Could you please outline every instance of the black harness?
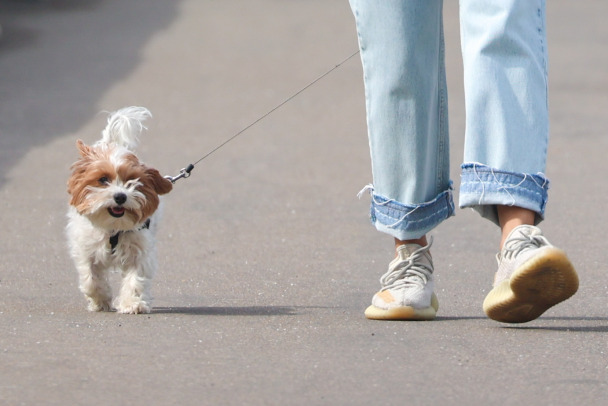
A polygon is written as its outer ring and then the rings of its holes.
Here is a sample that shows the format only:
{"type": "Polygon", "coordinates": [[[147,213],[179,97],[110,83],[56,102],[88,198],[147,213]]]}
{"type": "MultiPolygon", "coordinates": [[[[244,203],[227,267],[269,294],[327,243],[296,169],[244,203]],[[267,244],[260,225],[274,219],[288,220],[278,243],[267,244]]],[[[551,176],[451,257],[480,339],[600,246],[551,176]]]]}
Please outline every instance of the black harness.
{"type": "MultiPolygon", "coordinates": [[[[115,252],[115,248],[117,247],[119,239],[120,234],[124,232],[131,232],[134,230],[131,230],[127,231],[119,231],[117,232],[109,238],[109,242],[111,247],[111,253],[114,254],[115,252]]],[[[150,219],[147,219],[140,228],[137,229],[137,231],[144,229],[149,229],[150,223],[150,219]]]]}

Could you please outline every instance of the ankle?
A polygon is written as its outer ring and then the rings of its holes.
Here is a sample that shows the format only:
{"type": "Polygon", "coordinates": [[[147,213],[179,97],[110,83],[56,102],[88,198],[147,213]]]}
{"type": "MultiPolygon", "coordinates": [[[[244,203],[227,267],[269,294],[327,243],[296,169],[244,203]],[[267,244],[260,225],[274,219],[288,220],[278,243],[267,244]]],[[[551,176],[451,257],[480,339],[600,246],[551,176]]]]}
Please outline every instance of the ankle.
{"type": "Polygon", "coordinates": [[[512,231],[517,227],[523,225],[534,225],[536,216],[535,212],[524,208],[513,206],[497,206],[498,217],[501,230],[501,234],[500,249],[502,249],[507,238],[512,231]]]}
{"type": "Polygon", "coordinates": [[[400,240],[396,238],[394,239],[395,245],[395,252],[398,252],[397,251],[401,246],[409,244],[416,244],[422,246],[420,247],[424,247],[428,245],[426,235],[423,235],[423,236],[417,239],[400,240]]]}

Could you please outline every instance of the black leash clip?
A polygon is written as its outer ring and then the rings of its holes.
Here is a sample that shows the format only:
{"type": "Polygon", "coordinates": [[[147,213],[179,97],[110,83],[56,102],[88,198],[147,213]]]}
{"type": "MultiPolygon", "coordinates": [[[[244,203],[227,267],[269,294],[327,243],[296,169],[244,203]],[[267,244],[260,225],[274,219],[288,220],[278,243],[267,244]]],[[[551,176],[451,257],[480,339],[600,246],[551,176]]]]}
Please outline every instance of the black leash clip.
{"type": "Polygon", "coordinates": [[[195,168],[193,164],[189,164],[186,168],[182,168],[177,176],[165,176],[165,178],[172,182],[174,185],[177,180],[178,180],[182,178],[187,178],[191,175],[191,171],[195,168]]]}

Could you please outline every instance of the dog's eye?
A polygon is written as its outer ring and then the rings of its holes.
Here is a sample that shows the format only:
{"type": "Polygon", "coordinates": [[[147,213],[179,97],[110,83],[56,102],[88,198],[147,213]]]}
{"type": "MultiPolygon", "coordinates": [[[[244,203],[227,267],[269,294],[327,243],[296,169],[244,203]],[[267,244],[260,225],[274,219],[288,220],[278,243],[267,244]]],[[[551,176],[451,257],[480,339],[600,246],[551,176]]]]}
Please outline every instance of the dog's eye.
{"type": "Polygon", "coordinates": [[[104,176],[99,179],[99,183],[104,185],[109,183],[109,178],[105,176],[104,176]]]}

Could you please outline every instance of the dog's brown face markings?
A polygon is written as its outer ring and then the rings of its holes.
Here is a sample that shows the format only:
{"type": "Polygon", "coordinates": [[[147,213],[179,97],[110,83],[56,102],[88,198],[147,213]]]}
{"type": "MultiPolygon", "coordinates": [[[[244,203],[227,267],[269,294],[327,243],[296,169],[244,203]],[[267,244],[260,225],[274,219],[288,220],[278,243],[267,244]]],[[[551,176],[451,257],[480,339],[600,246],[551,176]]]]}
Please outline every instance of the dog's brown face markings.
{"type": "Polygon", "coordinates": [[[129,218],[134,224],[139,223],[150,217],[159,206],[159,196],[168,193],[172,190],[172,183],[166,179],[155,169],[147,166],[140,162],[134,154],[118,147],[110,146],[87,146],[79,139],[76,145],[80,153],[80,159],[71,166],[72,172],[67,184],[68,192],[71,196],[70,203],[81,215],[101,215],[95,211],[104,211],[109,215],[118,219],[124,216],[129,218]],[[133,193],[124,193],[116,191],[118,186],[133,193]]]}

